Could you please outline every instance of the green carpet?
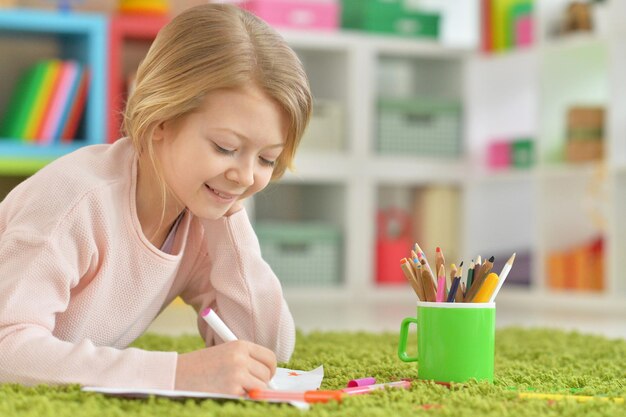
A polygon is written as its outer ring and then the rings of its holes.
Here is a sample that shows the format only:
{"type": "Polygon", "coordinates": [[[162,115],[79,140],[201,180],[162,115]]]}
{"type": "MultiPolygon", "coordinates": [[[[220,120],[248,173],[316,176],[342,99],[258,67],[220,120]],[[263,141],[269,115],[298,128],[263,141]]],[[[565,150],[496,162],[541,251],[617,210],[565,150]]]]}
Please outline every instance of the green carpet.
{"type": "MultiPolygon", "coordinates": [[[[626,404],[599,401],[579,402],[570,400],[552,401],[537,399],[519,399],[516,390],[523,391],[554,392],[581,395],[603,395],[626,398],[626,341],[551,330],[529,330],[510,328],[497,331],[495,384],[476,383],[448,388],[430,383],[414,382],[410,390],[389,390],[349,398],[342,402],[314,405],[305,415],[313,417],[328,416],[529,416],[626,416],[626,404]]],[[[31,388],[8,384],[0,386],[0,416],[118,416],[122,417],[145,416],[301,416],[302,412],[290,406],[249,402],[175,401],[157,398],[138,400],[111,398],[92,393],[81,393],[78,386],[60,387],[42,386],[31,388]]],[[[417,377],[417,366],[396,359],[398,334],[338,333],[298,334],[296,350],[291,361],[281,365],[290,368],[308,370],[323,364],[326,370],[322,389],[343,388],[350,379],[374,376],[380,382],[417,377]]],[[[199,337],[187,336],[174,338],[147,334],[133,345],[152,350],[174,350],[182,352],[202,347],[199,337]]]]}

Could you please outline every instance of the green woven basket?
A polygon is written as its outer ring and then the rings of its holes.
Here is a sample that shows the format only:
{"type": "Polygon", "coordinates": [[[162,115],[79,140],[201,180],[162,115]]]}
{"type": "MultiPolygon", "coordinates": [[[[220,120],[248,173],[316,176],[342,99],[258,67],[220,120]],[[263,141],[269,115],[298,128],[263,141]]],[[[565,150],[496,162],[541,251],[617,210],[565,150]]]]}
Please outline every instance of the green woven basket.
{"type": "Polygon", "coordinates": [[[379,106],[377,148],[380,154],[404,154],[434,157],[457,157],[461,151],[461,109],[460,104],[452,102],[440,102],[418,99],[380,99],[379,106]]]}
{"type": "Polygon", "coordinates": [[[284,286],[327,286],[338,285],[340,281],[341,238],[339,230],[333,226],[321,223],[294,223],[263,222],[255,224],[255,228],[260,244],[263,256],[280,280],[284,286]]]}

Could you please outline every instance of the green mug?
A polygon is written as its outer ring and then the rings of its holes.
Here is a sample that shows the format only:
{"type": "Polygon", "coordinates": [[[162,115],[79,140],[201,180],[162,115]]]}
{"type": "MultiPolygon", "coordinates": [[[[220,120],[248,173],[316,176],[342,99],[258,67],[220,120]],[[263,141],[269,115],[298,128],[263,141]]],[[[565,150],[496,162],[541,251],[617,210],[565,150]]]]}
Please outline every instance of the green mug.
{"type": "Polygon", "coordinates": [[[433,380],[437,382],[464,382],[472,379],[493,382],[494,370],[495,335],[495,303],[457,303],[425,302],[417,301],[417,317],[407,317],[401,323],[398,357],[405,362],[418,362],[418,378],[424,380],[433,380]],[[417,325],[417,357],[410,356],[406,353],[409,326],[413,323],[417,325]]]}

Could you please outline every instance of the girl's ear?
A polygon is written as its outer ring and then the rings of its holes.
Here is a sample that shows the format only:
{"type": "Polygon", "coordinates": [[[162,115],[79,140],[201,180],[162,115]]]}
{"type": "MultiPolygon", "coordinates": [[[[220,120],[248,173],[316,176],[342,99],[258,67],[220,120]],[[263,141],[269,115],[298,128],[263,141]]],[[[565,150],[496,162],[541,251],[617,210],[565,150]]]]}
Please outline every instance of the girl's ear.
{"type": "Polygon", "coordinates": [[[156,126],[154,130],[152,135],[153,139],[153,141],[159,141],[164,139],[165,137],[165,122],[161,120],[156,126]]]}

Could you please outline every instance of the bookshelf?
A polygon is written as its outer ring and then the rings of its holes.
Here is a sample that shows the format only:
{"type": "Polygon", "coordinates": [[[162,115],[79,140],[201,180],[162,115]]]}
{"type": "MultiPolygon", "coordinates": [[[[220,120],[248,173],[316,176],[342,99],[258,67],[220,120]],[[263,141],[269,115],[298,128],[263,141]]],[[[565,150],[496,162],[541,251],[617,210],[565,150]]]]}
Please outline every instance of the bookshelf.
{"type": "Polygon", "coordinates": [[[164,16],[147,14],[143,15],[128,15],[116,14],[109,19],[108,42],[109,51],[108,56],[108,106],[107,110],[108,142],[111,143],[120,138],[121,115],[127,94],[127,81],[132,69],[137,67],[141,58],[147,53],[148,48],[160,29],[167,23],[168,17],[164,16]],[[139,50],[133,54],[128,51],[139,50]]]}
{"type": "MultiPolygon", "coordinates": [[[[91,68],[91,83],[84,115],[84,128],[71,143],[42,146],[16,141],[11,138],[0,138],[0,175],[26,175],[31,174],[52,160],[74,150],[83,145],[103,143],[106,137],[106,128],[104,120],[106,101],[107,35],[106,18],[98,14],[78,13],[59,13],[25,9],[0,10],[0,48],[11,50],[10,44],[20,45],[20,49],[11,54],[11,60],[3,59],[0,65],[6,89],[15,83],[20,73],[37,59],[58,57],[64,59],[74,59],[91,68]],[[28,52],[33,49],[38,52],[32,54],[28,52]]],[[[5,91],[5,98],[11,92],[5,91]]]]}
{"type": "MultiPolygon", "coordinates": [[[[498,300],[520,306],[550,305],[595,310],[621,307],[626,293],[626,282],[620,275],[620,257],[626,250],[626,183],[626,149],[623,116],[626,112],[626,55],[619,43],[626,38],[626,29],[614,21],[608,34],[577,35],[556,41],[543,36],[554,9],[536,11],[540,34],[535,46],[487,56],[470,48],[454,48],[434,42],[345,31],[320,33],[280,30],[306,66],[315,99],[336,102],[343,108],[341,145],[335,150],[302,149],[296,157],[296,169],[254,199],[254,220],[321,221],[341,230],[341,280],[333,287],[311,285],[284,288],[288,303],[304,309],[321,299],[337,307],[359,304],[412,305],[415,297],[406,285],[379,286],[374,277],[377,211],[393,203],[411,211],[414,196],[431,186],[451,187],[458,191],[459,257],[468,261],[477,255],[505,255],[521,249],[530,253],[529,285],[504,286],[498,300]],[[544,253],[597,232],[599,228],[586,222],[584,185],[593,178],[600,164],[569,165],[558,162],[558,151],[563,143],[563,110],[566,103],[579,99],[600,101],[608,107],[607,157],[601,165],[607,167],[608,202],[604,207],[607,225],[604,231],[606,288],[600,294],[549,290],[544,253]],[[461,153],[458,157],[440,158],[415,155],[381,155],[376,148],[378,97],[390,92],[458,101],[463,106],[461,153]],[[491,171],[485,168],[485,150],[490,139],[513,136],[535,137],[535,167],[523,170],[491,171]],[[576,68],[590,73],[590,80],[576,81],[576,68]],[[401,85],[408,71],[416,77],[407,85],[401,85]],[[559,217],[559,208],[568,214],[559,217]]],[[[124,83],[129,67],[136,64],[165,20],[114,16],[110,18],[85,14],[60,15],[52,12],[0,11],[2,43],[30,32],[52,44],[49,50],[36,53],[60,56],[70,52],[96,68],[87,112],[85,140],[71,145],[41,148],[0,140],[0,173],[4,176],[29,175],[48,161],[84,144],[117,140],[124,93],[124,83]],[[79,39],[71,49],[64,46],[67,40],[79,39]]],[[[0,71],[15,77],[14,68],[2,61],[0,71]]],[[[623,15],[625,6],[612,2],[614,16],[623,15]]],[[[25,53],[24,62],[36,58],[25,53]]],[[[434,254],[434,247],[427,246],[427,253],[434,254]]]]}
{"type": "MultiPolygon", "coordinates": [[[[314,283],[308,286],[284,288],[289,304],[305,305],[313,299],[339,305],[364,302],[377,303],[397,302],[411,304],[414,298],[410,289],[404,285],[377,285],[375,275],[376,219],[378,210],[395,204],[409,210],[413,194],[433,184],[453,186],[459,190],[463,190],[468,162],[463,156],[456,158],[437,158],[414,155],[381,155],[376,148],[378,98],[390,87],[382,80],[383,74],[398,67],[420,74],[407,92],[399,92],[409,97],[419,94],[426,94],[430,97],[464,101],[463,72],[465,61],[472,53],[467,49],[446,47],[431,41],[414,40],[346,31],[321,35],[282,30],[283,35],[301,58],[309,75],[314,97],[339,102],[346,109],[344,143],[340,151],[302,149],[296,157],[296,172],[287,174],[279,183],[271,186],[275,189],[283,187],[282,198],[274,198],[272,188],[255,199],[256,221],[264,221],[269,213],[276,213],[286,200],[285,192],[304,193],[313,186],[328,190],[326,203],[332,202],[334,217],[328,213],[308,212],[295,220],[309,221],[314,214],[314,220],[338,225],[343,235],[343,280],[334,288],[316,288],[314,283]],[[344,195],[341,200],[337,198],[337,188],[344,195]]],[[[324,192],[319,192],[320,198],[324,198],[324,192]]],[[[404,86],[395,86],[399,91],[404,86]]]]}
{"type": "MultiPolygon", "coordinates": [[[[475,51],[446,47],[429,42],[346,32],[320,35],[283,31],[287,39],[301,56],[314,58],[303,61],[312,80],[314,96],[333,96],[350,109],[346,117],[345,149],[337,154],[302,150],[296,159],[297,173],[288,175],[279,183],[302,186],[330,184],[346,188],[343,212],[344,254],[344,280],[335,288],[285,288],[288,301],[299,306],[307,303],[315,290],[315,300],[326,299],[330,304],[371,302],[411,304],[414,298],[407,286],[377,286],[374,275],[376,232],[376,212],[391,200],[409,209],[412,195],[429,186],[452,186],[460,195],[459,250],[462,259],[469,260],[478,254],[508,257],[512,251],[524,252],[529,258],[526,284],[504,286],[498,301],[532,309],[548,306],[585,311],[623,311],[626,283],[620,273],[620,257],[626,249],[626,221],[621,214],[626,208],[626,149],[623,116],[626,112],[626,53],[618,46],[626,33],[616,20],[604,34],[576,33],[555,40],[546,35],[558,9],[539,1],[534,17],[539,35],[535,45],[488,55],[475,51]],[[385,87],[378,79],[387,62],[407,62],[415,74],[427,75],[425,84],[412,85],[410,93],[457,98],[464,106],[463,152],[458,158],[444,159],[405,155],[391,156],[376,153],[376,98],[385,87]],[[549,288],[546,253],[588,241],[596,236],[604,237],[604,288],[600,292],[549,288]],[[608,111],[605,160],[578,164],[563,163],[561,153],[565,138],[565,112],[568,105],[580,103],[603,103],[608,111]],[[486,149],[491,138],[530,137],[535,140],[535,164],[532,168],[494,171],[486,168],[486,149]],[[601,226],[591,220],[589,210],[598,205],[607,225],[601,226]],[[606,200],[597,201],[587,188],[597,186],[606,191],[606,200]],[[598,181],[599,172],[604,172],[605,179],[598,181]],[[332,75],[324,74],[332,67],[332,75]]],[[[611,16],[619,16],[620,3],[610,2],[611,16]]]]}
{"type": "MultiPolygon", "coordinates": [[[[514,170],[494,173],[484,172],[474,177],[474,187],[488,190],[496,207],[503,207],[514,221],[533,225],[525,230],[518,226],[515,235],[510,225],[494,224],[494,230],[507,230],[509,236],[485,241],[492,252],[499,245],[525,246],[530,249],[532,260],[530,282],[528,288],[504,288],[500,300],[521,304],[566,307],[572,309],[622,311],[626,285],[619,271],[619,253],[623,253],[626,237],[619,213],[624,209],[618,159],[624,156],[623,143],[624,128],[620,115],[624,108],[622,95],[626,86],[622,75],[626,57],[616,45],[622,42],[625,34],[615,19],[601,32],[577,32],[555,36],[554,31],[566,1],[535,1],[534,19],[536,40],[533,46],[489,55],[476,54],[468,61],[468,97],[471,103],[468,116],[468,141],[471,145],[470,159],[484,161],[488,140],[500,137],[529,136],[535,139],[535,165],[525,174],[514,170]],[[604,287],[600,292],[553,288],[551,282],[554,277],[548,270],[549,254],[585,244],[598,237],[603,239],[604,287]],[[566,163],[563,154],[566,138],[566,112],[571,105],[604,105],[607,111],[604,140],[605,156],[601,161],[582,163],[566,163]],[[513,207],[506,204],[517,199],[513,207]]],[[[467,205],[476,209],[473,213],[465,213],[467,226],[465,247],[472,253],[478,245],[466,237],[480,232],[486,222],[496,218],[493,212],[483,210],[476,197],[467,205]]],[[[624,11],[621,2],[607,2],[611,16],[624,11]]]]}

